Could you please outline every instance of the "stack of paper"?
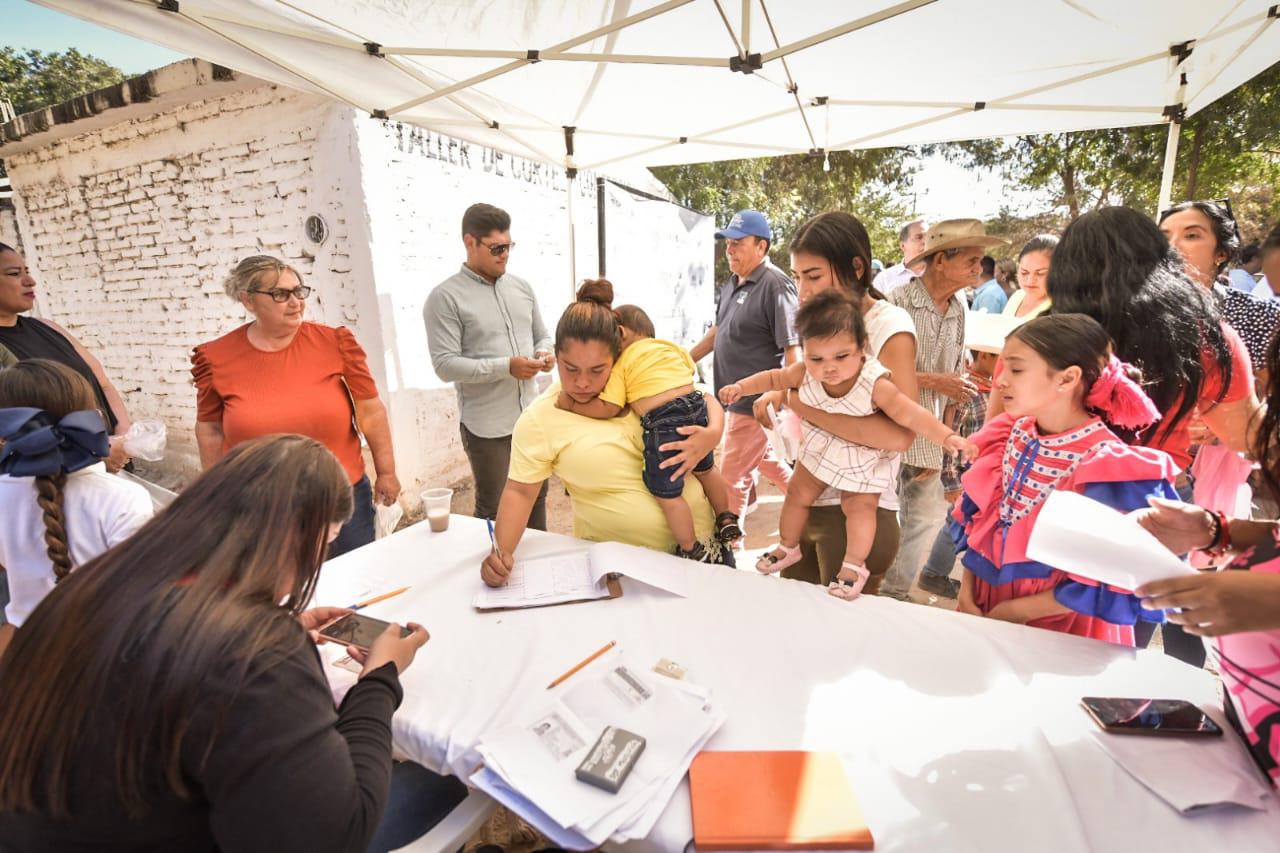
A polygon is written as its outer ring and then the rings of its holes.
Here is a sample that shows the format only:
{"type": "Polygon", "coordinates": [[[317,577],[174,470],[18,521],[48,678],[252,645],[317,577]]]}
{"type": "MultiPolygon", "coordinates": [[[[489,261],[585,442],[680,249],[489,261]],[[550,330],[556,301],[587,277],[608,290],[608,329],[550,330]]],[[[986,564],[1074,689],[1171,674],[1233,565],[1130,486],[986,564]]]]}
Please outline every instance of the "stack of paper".
{"type": "Polygon", "coordinates": [[[708,691],[631,664],[614,653],[569,680],[559,694],[551,693],[541,709],[521,724],[483,736],[477,748],[486,763],[471,782],[521,816],[558,845],[571,850],[592,850],[610,840],[617,843],[646,837],[669,802],[695,756],[724,721],[724,714],[712,705],[708,691]],[[604,729],[610,725],[645,737],[646,746],[618,793],[610,793],[576,779],[575,771],[604,729]]]}

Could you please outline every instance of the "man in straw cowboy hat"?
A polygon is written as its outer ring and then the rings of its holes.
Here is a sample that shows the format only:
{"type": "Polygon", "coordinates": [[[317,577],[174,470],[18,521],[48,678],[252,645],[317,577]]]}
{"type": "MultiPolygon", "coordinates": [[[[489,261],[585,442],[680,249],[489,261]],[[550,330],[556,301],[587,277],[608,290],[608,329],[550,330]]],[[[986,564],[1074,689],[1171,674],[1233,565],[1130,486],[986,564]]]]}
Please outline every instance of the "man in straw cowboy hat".
{"type": "MultiPolygon", "coordinates": [[[[909,268],[924,262],[923,272],[887,296],[889,301],[910,313],[916,330],[916,366],[920,404],[946,422],[949,404],[967,402],[978,390],[964,375],[965,305],[963,290],[978,284],[982,277],[982,259],[987,248],[1007,245],[1007,241],[987,235],[983,223],[975,219],[954,219],[936,223],[926,232],[923,250],[905,262],[909,268]]],[[[904,600],[947,511],[939,474],[943,459],[942,448],[918,437],[904,456],[898,486],[900,505],[901,539],[898,553],[881,587],[881,593],[904,600]]],[[[935,585],[947,578],[930,579],[935,585]]]]}

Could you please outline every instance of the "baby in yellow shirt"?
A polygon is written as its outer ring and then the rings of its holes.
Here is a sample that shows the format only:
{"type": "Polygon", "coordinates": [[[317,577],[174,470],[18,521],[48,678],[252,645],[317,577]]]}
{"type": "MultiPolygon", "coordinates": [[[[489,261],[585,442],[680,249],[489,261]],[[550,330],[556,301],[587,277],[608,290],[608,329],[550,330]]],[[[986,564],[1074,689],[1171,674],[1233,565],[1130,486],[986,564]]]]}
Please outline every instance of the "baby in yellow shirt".
{"type": "MultiPolygon", "coordinates": [[[[655,327],[645,312],[637,306],[625,305],[616,309],[622,349],[603,391],[589,403],[578,403],[562,391],[556,403],[558,408],[597,419],[609,419],[626,413],[628,407],[640,415],[643,431],[644,483],[661,507],[677,544],[676,555],[696,560],[714,558],[696,538],[691,508],[683,497],[684,476],[672,479],[669,471],[659,467],[662,462],[675,455],[675,451],[661,452],[659,446],[686,438],[677,429],[687,426],[709,426],[708,406],[701,392],[694,390],[695,365],[687,350],[672,342],[654,338],[655,327]]],[[[744,536],[735,514],[728,511],[728,485],[714,463],[714,453],[709,453],[693,470],[716,513],[716,538],[726,545],[744,536]]]]}

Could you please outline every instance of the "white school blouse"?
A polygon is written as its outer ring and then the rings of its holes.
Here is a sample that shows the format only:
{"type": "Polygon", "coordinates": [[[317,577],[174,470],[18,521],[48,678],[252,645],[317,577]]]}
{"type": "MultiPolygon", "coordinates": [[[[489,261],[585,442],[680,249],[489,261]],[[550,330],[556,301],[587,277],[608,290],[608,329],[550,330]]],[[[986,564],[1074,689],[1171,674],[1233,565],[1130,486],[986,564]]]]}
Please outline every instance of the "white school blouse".
{"type": "MultiPolygon", "coordinates": [[[[68,475],[63,497],[63,508],[69,549],[74,569],[128,538],[153,516],[153,503],[143,486],[107,473],[104,463],[100,462],[68,475]]],[[[54,571],[46,551],[43,512],[38,504],[35,478],[0,475],[0,565],[6,570],[11,599],[5,610],[6,621],[17,626],[22,624],[38,604],[54,587],[54,571]]]]}

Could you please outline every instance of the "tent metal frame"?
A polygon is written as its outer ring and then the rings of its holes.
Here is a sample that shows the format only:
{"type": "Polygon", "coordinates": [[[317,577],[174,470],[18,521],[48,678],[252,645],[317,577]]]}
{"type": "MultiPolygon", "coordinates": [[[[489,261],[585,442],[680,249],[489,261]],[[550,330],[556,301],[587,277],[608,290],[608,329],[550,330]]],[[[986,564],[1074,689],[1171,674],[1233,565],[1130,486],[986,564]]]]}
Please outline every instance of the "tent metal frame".
{"type": "MultiPolygon", "coordinates": [[[[544,49],[510,50],[381,45],[306,9],[296,0],[273,0],[277,4],[316,23],[316,31],[271,25],[224,14],[200,14],[183,0],[127,0],[165,14],[173,14],[276,67],[326,95],[379,118],[393,118],[436,100],[445,100],[474,119],[440,119],[430,124],[493,129],[535,158],[564,167],[572,177],[579,168],[597,169],[687,143],[753,148],[770,155],[807,154],[827,156],[828,151],[870,147],[876,142],[970,112],[984,110],[1111,113],[1148,116],[1151,124],[1166,122],[1169,128],[1160,191],[1160,210],[1169,206],[1181,124],[1230,63],[1205,80],[1197,80],[1189,97],[1187,74],[1182,71],[1170,104],[1114,105],[1031,103],[1026,98],[1171,57],[1175,70],[1197,46],[1252,27],[1250,37],[1232,54],[1231,61],[1246,52],[1280,16],[1280,5],[1224,27],[1243,0],[1230,5],[1206,34],[1159,52],[1108,65],[1065,79],[974,103],[915,101],[868,101],[814,97],[805,100],[786,60],[788,56],[930,5],[938,0],[900,0],[879,10],[782,45],[765,0],[741,0],[738,32],[726,12],[727,0],[670,0],[612,21],[544,49]],[[467,94],[491,98],[478,88],[484,83],[539,62],[592,62],[604,69],[613,64],[645,64],[728,69],[785,87],[795,106],[769,112],[726,126],[673,137],[578,127],[560,127],[528,113],[528,123],[500,122],[480,109],[467,94]],[[385,107],[369,107],[339,93],[295,65],[255,47],[228,31],[227,27],[241,27],[368,55],[394,68],[426,92],[401,103],[385,107]],[[632,54],[576,49],[696,2],[711,2],[723,24],[735,51],[733,56],[673,56],[632,54]],[[832,107],[938,108],[935,114],[853,138],[819,144],[810,121],[809,111],[821,109],[828,121],[832,107]],[[802,123],[811,147],[807,151],[776,144],[754,144],[717,138],[731,131],[784,116],[794,111],[802,123]],[[643,146],[580,168],[573,158],[574,134],[635,138],[643,146]],[[437,73],[417,59],[447,57],[504,60],[503,64],[458,81],[437,73]],[[556,156],[530,141],[528,132],[564,132],[565,154],[556,156]],[[771,36],[772,48],[753,53],[752,20],[757,6],[771,36]],[[776,61],[783,72],[785,84],[759,73],[776,61]]],[[[581,115],[596,90],[597,75],[578,109],[581,115]]]]}

